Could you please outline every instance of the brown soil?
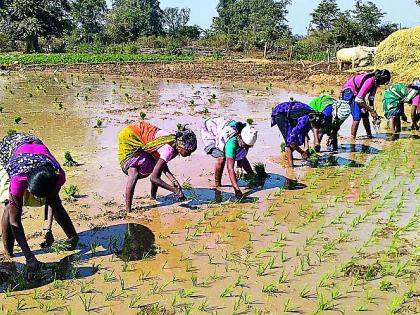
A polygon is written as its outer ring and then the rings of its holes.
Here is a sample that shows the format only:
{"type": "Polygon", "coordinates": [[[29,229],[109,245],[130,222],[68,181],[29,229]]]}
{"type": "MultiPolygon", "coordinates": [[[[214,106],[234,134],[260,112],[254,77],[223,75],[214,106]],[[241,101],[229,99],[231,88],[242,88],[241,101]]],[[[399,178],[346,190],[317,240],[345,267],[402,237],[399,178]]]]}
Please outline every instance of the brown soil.
{"type": "Polygon", "coordinates": [[[56,65],[34,65],[22,66],[14,65],[9,67],[10,70],[22,71],[36,71],[51,72],[56,70],[71,73],[83,73],[131,76],[159,79],[210,80],[216,79],[242,81],[258,80],[262,82],[283,81],[287,81],[296,82],[309,79],[312,75],[330,75],[339,73],[335,63],[285,62],[269,61],[271,62],[259,62],[253,59],[241,59],[243,60],[219,61],[185,61],[135,62],[122,62],[90,64],[56,65]]]}

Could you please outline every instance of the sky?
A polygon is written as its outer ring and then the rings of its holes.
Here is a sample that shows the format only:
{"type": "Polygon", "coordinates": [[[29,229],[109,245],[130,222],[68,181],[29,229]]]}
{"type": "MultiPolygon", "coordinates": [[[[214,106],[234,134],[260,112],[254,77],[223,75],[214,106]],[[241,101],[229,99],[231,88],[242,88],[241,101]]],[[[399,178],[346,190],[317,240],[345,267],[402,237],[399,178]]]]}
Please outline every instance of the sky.
{"type": "MultiPolygon", "coordinates": [[[[387,13],[383,21],[396,23],[400,24],[404,27],[411,27],[416,25],[420,25],[420,6],[416,5],[414,0],[371,0],[383,11],[387,13]]],[[[161,8],[170,7],[187,7],[191,9],[190,20],[189,24],[194,25],[196,24],[205,29],[210,28],[213,19],[217,14],[216,7],[219,1],[217,0],[160,0],[161,8]]],[[[311,19],[310,14],[317,5],[319,4],[320,0],[292,0],[292,4],[288,8],[290,14],[286,15],[293,33],[304,35],[311,19]]],[[[342,10],[352,9],[355,1],[347,0],[337,0],[338,6],[342,10]]],[[[107,0],[108,4],[112,1],[107,0]]]]}

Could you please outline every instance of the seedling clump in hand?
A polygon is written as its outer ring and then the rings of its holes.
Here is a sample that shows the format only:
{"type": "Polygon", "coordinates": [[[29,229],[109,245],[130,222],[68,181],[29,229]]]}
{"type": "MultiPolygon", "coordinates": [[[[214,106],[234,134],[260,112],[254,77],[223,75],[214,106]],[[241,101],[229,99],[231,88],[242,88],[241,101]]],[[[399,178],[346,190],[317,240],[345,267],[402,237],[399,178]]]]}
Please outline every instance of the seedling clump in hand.
{"type": "Polygon", "coordinates": [[[262,163],[258,163],[254,164],[254,174],[245,174],[241,177],[248,182],[249,187],[256,187],[261,186],[263,185],[266,178],[270,176],[265,172],[265,165],[262,163]]]}

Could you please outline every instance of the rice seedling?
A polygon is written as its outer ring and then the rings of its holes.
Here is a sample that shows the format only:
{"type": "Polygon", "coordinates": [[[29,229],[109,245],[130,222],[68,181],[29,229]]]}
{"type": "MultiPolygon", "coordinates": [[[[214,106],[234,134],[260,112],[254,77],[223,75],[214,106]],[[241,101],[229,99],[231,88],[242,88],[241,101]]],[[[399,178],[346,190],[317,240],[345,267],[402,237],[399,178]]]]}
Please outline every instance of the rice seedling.
{"type": "Polygon", "coordinates": [[[300,290],[299,295],[300,297],[305,298],[309,298],[310,296],[310,290],[306,285],[300,290]]]}
{"type": "Polygon", "coordinates": [[[284,303],[283,307],[283,311],[286,312],[291,312],[295,313],[299,311],[298,310],[297,307],[293,305],[290,298],[284,303]]]}
{"type": "Polygon", "coordinates": [[[81,281],[80,284],[80,293],[84,294],[89,293],[93,292],[92,291],[91,284],[90,282],[85,282],[81,281]]]}
{"type": "Polygon", "coordinates": [[[368,310],[365,304],[361,303],[363,304],[359,304],[355,309],[355,311],[359,312],[363,312],[368,310]]]}
{"type": "Polygon", "coordinates": [[[317,312],[324,311],[334,310],[334,305],[331,300],[326,299],[323,295],[322,293],[318,292],[317,297],[318,304],[317,311],[317,312]]]}
{"type": "Polygon", "coordinates": [[[113,289],[105,294],[105,301],[111,301],[116,299],[122,295],[122,293],[118,294],[116,292],[116,288],[113,288],[113,289]]]}
{"type": "Polygon", "coordinates": [[[233,288],[229,287],[228,287],[224,288],[224,289],[220,296],[222,298],[228,297],[232,297],[233,292],[233,288]]]}
{"type": "Polygon", "coordinates": [[[24,310],[27,305],[24,299],[18,298],[16,302],[16,310],[17,312],[22,311],[24,310]]]}
{"type": "Polygon", "coordinates": [[[389,291],[391,288],[392,287],[392,283],[389,279],[385,278],[383,279],[382,279],[380,283],[379,288],[382,291],[389,291]]]}
{"type": "Polygon", "coordinates": [[[22,120],[22,117],[20,116],[16,116],[14,119],[15,124],[19,124],[22,120]]]}
{"type": "Polygon", "coordinates": [[[266,271],[269,266],[261,263],[260,262],[257,266],[257,268],[256,272],[257,276],[264,276],[266,271]]]}
{"type": "Polygon", "coordinates": [[[331,291],[331,300],[336,301],[334,300],[338,300],[341,296],[342,298],[342,294],[339,290],[339,288],[337,288],[331,291]]]}
{"type": "Polygon", "coordinates": [[[287,261],[288,259],[285,253],[284,248],[281,252],[281,256],[280,257],[281,263],[283,263],[287,261]]]}
{"type": "Polygon", "coordinates": [[[90,243],[89,244],[89,250],[91,254],[92,258],[93,257],[95,256],[97,252],[97,247],[98,249],[99,245],[97,241],[98,240],[95,240],[90,243]]]}
{"type": "Polygon", "coordinates": [[[70,202],[71,202],[75,201],[78,197],[79,191],[77,186],[73,184],[71,184],[62,188],[65,196],[65,199],[70,202]]]}
{"type": "Polygon", "coordinates": [[[274,294],[278,293],[278,284],[276,283],[269,283],[271,284],[263,285],[262,291],[263,293],[267,293],[269,295],[276,295],[274,294]]]}
{"type": "Polygon", "coordinates": [[[397,314],[401,307],[404,302],[404,297],[398,296],[394,296],[392,300],[391,301],[390,305],[389,305],[387,310],[387,314],[397,314]]]}
{"type": "Polygon", "coordinates": [[[70,152],[68,151],[66,151],[64,155],[65,163],[64,161],[64,166],[70,167],[77,166],[78,164],[73,158],[70,152]]]}
{"type": "Polygon", "coordinates": [[[44,302],[38,301],[38,308],[44,313],[48,313],[54,310],[54,302],[56,301],[42,301],[44,302]]]}
{"type": "Polygon", "coordinates": [[[40,291],[39,290],[35,288],[33,292],[32,297],[33,300],[37,300],[41,298],[41,296],[42,296],[40,291]]]}
{"type": "Polygon", "coordinates": [[[398,261],[396,265],[395,270],[394,276],[397,278],[403,277],[404,276],[408,273],[409,273],[408,267],[410,262],[408,261],[404,262],[398,261]]]}
{"type": "Polygon", "coordinates": [[[132,309],[138,308],[140,307],[141,295],[135,295],[135,296],[131,298],[129,304],[129,308],[132,309]]]}
{"type": "Polygon", "coordinates": [[[79,297],[82,302],[84,310],[87,312],[91,312],[92,310],[92,304],[95,297],[94,295],[87,296],[86,294],[82,294],[84,295],[80,295],[79,297]]]}
{"type": "Polygon", "coordinates": [[[288,274],[286,274],[286,272],[284,268],[283,268],[282,272],[279,277],[278,279],[278,283],[280,284],[282,283],[286,283],[288,280],[288,274]]]}
{"type": "Polygon", "coordinates": [[[99,118],[97,118],[96,121],[94,128],[101,128],[103,124],[102,120],[99,118]]]}
{"type": "Polygon", "coordinates": [[[179,296],[182,298],[187,298],[195,296],[193,295],[198,291],[194,288],[190,288],[192,289],[182,289],[178,291],[179,296]]]}

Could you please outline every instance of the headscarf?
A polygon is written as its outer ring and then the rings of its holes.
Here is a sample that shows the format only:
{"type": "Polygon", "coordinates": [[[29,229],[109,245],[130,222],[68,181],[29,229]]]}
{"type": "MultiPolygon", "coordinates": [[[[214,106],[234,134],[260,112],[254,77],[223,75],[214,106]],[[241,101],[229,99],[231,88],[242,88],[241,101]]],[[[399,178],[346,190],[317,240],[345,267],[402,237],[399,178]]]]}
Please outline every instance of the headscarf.
{"type": "Polygon", "coordinates": [[[197,148],[197,139],[195,133],[190,129],[185,126],[181,126],[176,133],[176,143],[177,147],[183,148],[191,152],[194,152],[197,148]]]}

